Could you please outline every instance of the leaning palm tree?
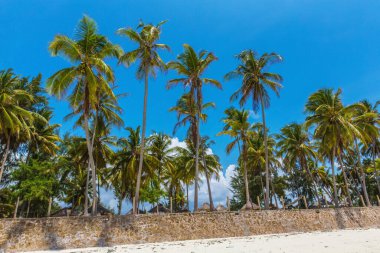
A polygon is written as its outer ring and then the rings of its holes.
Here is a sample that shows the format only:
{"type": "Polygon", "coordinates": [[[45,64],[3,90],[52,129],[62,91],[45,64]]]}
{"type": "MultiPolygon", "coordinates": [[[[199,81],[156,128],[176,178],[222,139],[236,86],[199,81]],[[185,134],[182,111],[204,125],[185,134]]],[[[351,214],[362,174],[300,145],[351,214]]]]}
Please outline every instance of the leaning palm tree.
{"type": "Polygon", "coordinates": [[[315,160],[317,157],[317,153],[315,152],[315,148],[311,141],[309,134],[303,124],[292,123],[286,126],[281,129],[281,133],[276,136],[278,140],[279,153],[283,158],[284,164],[288,170],[296,168],[297,163],[301,169],[306,172],[313,185],[314,191],[314,195],[317,199],[319,205],[320,207],[320,201],[318,193],[317,184],[315,179],[309,167],[308,160],[315,160]]]}
{"type": "Polygon", "coordinates": [[[271,64],[282,61],[282,57],[275,53],[266,53],[260,56],[258,56],[253,50],[246,50],[237,55],[237,58],[240,62],[236,69],[225,75],[225,79],[229,80],[237,77],[242,78],[242,85],[231,97],[232,101],[239,99],[240,106],[243,106],[248,100],[252,98],[253,110],[256,112],[260,106],[261,107],[262,113],[263,131],[264,135],[265,157],[266,162],[265,165],[266,181],[265,204],[265,208],[269,210],[269,171],[268,158],[267,135],[267,130],[265,118],[265,108],[268,108],[270,104],[270,98],[267,90],[268,88],[276,93],[276,95],[279,95],[279,89],[282,88],[281,82],[283,78],[278,74],[264,71],[271,64]]]}
{"type": "Polygon", "coordinates": [[[200,125],[203,103],[203,98],[202,89],[204,84],[210,84],[219,88],[221,88],[220,82],[214,79],[207,78],[203,77],[205,71],[213,61],[218,60],[213,53],[203,50],[198,53],[189,45],[183,44],[184,52],[177,57],[177,60],[168,63],[168,68],[175,70],[182,77],[170,80],[168,83],[167,87],[170,88],[181,83],[185,88],[189,87],[190,91],[189,92],[191,101],[190,104],[195,104],[197,108],[196,112],[195,129],[195,142],[196,150],[195,175],[194,211],[197,211],[198,207],[198,184],[199,162],[200,129],[200,125]]]}
{"type": "MultiPolygon", "coordinates": [[[[128,67],[133,63],[138,60],[140,61],[138,67],[136,75],[139,80],[144,79],[145,84],[144,93],[143,120],[142,127],[141,144],[139,166],[137,177],[135,200],[137,204],[139,201],[140,188],[144,157],[146,126],[146,115],[148,95],[148,82],[149,76],[155,77],[157,69],[161,70],[165,70],[166,67],[158,53],[159,48],[169,50],[169,47],[165,44],[160,44],[156,42],[160,39],[161,31],[161,26],[167,21],[162,21],[156,25],[140,23],[137,27],[138,31],[131,28],[120,28],[117,32],[119,35],[128,37],[132,41],[138,44],[138,48],[126,53],[120,57],[120,63],[122,63],[128,67]]],[[[134,211],[132,212],[137,213],[138,208],[136,203],[134,211]]]]}
{"type": "Polygon", "coordinates": [[[0,71],[0,134],[2,142],[6,141],[0,145],[5,145],[2,160],[0,166],[0,183],[3,174],[10,150],[11,145],[11,141],[17,143],[21,136],[25,139],[31,139],[31,128],[35,119],[39,119],[46,123],[46,120],[38,114],[28,110],[22,107],[21,104],[29,103],[33,101],[33,97],[28,93],[23,90],[17,89],[17,87],[20,81],[19,77],[15,75],[11,69],[0,71]]]}
{"type": "MultiPolygon", "coordinates": [[[[59,99],[63,98],[71,85],[72,87],[72,93],[68,97],[71,106],[74,112],[81,107],[83,111],[83,127],[85,131],[87,148],[88,149],[90,165],[92,173],[92,180],[93,188],[96,189],[96,173],[89,129],[89,118],[91,114],[96,108],[99,92],[106,94],[115,100],[115,96],[108,82],[114,82],[114,75],[112,69],[103,61],[107,57],[119,57],[122,51],[119,47],[111,43],[105,36],[98,34],[95,21],[85,15],[79,22],[76,31],[74,39],[68,37],[63,35],[56,35],[54,39],[49,46],[49,50],[53,56],[61,55],[72,63],[71,67],[65,68],[57,72],[47,80],[47,89],[50,94],[54,95],[59,99]]],[[[92,210],[93,215],[96,215],[97,196],[95,191],[93,198],[94,198],[92,210]]]]}
{"type": "Polygon", "coordinates": [[[239,158],[243,165],[244,176],[245,194],[246,200],[245,209],[251,209],[252,205],[250,197],[248,181],[248,177],[247,158],[249,133],[250,125],[248,121],[249,113],[245,110],[238,110],[234,108],[230,108],[225,111],[226,117],[222,120],[225,125],[222,131],[217,135],[228,135],[233,138],[233,141],[227,145],[226,150],[227,154],[231,153],[234,147],[238,146],[239,154],[239,158]]]}
{"type": "Polygon", "coordinates": [[[306,104],[306,111],[309,115],[306,120],[305,125],[306,127],[315,126],[314,135],[315,139],[320,140],[320,147],[328,153],[331,166],[333,182],[334,196],[334,201],[335,207],[339,207],[337,191],[336,176],[334,166],[335,159],[337,159],[342,170],[343,177],[345,184],[345,189],[350,206],[352,203],[348,187],[348,181],[345,169],[345,167],[342,162],[342,154],[345,148],[354,141],[355,136],[361,138],[363,137],[354,124],[352,124],[350,119],[357,109],[355,106],[344,106],[341,100],[341,90],[339,89],[335,92],[331,89],[321,89],[310,96],[306,104]]]}

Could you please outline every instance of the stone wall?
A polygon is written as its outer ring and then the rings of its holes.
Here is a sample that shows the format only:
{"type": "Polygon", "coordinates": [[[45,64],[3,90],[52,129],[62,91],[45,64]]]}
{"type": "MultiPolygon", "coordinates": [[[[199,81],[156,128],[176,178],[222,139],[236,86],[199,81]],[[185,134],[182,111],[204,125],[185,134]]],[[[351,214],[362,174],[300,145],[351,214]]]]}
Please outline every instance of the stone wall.
{"type": "Polygon", "coordinates": [[[294,232],[326,231],[336,229],[380,227],[380,208],[375,207],[371,208],[354,208],[306,210],[249,211],[237,213],[233,212],[184,214],[150,215],[95,217],[74,217],[31,219],[0,219],[0,248],[10,251],[52,249],[75,248],[97,246],[108,246],[120,244],[125,244],[210,238],[244,236],[263,234],[294,232]]]}

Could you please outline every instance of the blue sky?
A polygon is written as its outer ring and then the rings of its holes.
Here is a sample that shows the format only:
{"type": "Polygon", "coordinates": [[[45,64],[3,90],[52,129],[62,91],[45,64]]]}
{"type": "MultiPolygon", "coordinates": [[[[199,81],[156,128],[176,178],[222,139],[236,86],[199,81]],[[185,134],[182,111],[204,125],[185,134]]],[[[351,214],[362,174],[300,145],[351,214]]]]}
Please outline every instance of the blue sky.
{"type": "MultiPolygon", "coordinates": [[[[237,63],[233,56],[244,49],[253,49],[259,52],[277,52],[283,56],[284,62],[272,67],[272,71],[280,73],[284,78],[284,86],[279,99],[272,94],[271,106],[267,111],[267,119],[271,132],[276,132],[287,123],[294,121],[302,122],[305,116],[303,112],[305,101],[310,94],[320,88],[342,88],[344,103],[352,103],[366,98],[373,102],[380,98],[380,18],[378,13],[380,2],[365,0],[320,1],[270,0],[263,1],[245,0],[224,1],[220,0],[194,0],[190,1],[172,0],[149,1],[145,0],[134,1],[110,0],[106,1],[88,0],[74,1],[0,0],[0,69],[13,68],[16,73],[26,76],[34,76],[41,72],[45,80],[56,71],[70,64],[60,57],[51,57],[47,49],[49,41],[58,33],[72,36],[75,26],[84,13],[97,20],[100,33],[106,35],[111,41],[120,45],[127,51],[135,47],[125,39],[117,36],[115,32],[118,28],[128,26],[136,27],[139,20],[156,23],[162,20],[168,20],[163,29],[161,42],[171,46],[171,53],[162,52],[162,56],[166,62],[173,59],[182,51],[182,43],[188,43],[198,50],[205,49],[213,52],[219,58],[206,73],[207,77],[215,78],[223,82],[223,91],[212,88],[204,88],[204,101],[215,101],[217,108],[209,112],[208,124],[202,126],[201,131],[216,141],[212,151],[220,156],[224,168],[236,162],[236,154],[228,156],[224,152],[229,137],[215,137],[222,125],[223,110],[230,106],[229,97],[239,84],[239,80],[227,82],[223,81],[224,74],[233,69],[237,63]]],[[[176,120],[175,114],[167,112],[184,90],[180,88],[169,91],[165,89],[166,81],[177,76],[170,72],[166,75],[160,74],[156,80],[150,80],[150,91],[148,115],[148,131],[154,130],[171,133],[176,120]]],[[[128,96],[120,101],[123,111],[123,118],[127,126],[137,126],[141,123],[143,84],[135,79],[135,66],[128,69],[111,61],[116,74],[116,83],[119,87],[118,92],[128,92],[128,96]]],[[[62,124],[62,132],[80,133],[80,130],[72,130],[72,122],[62,122],[63,117],[71,111],[66,102],[51,99],[54,115],[53,122],[62,124]]],[[[176,134],[181,141],[185,137],[185,128],[176,134]]],[[[115,129],[114,134],[120,136],[126,135],[124,131],[115,129]]],[[[262,117],[255,115],[251,117],[252,122],[260,121],[262,117]]]]}

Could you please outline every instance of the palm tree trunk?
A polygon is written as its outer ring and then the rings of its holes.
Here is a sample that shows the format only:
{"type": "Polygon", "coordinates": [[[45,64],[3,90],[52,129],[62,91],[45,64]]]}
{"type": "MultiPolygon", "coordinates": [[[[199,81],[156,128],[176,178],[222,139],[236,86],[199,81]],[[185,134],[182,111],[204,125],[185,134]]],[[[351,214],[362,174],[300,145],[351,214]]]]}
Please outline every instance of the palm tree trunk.
{"type": "MultiPolygon", "coordinates": [[[[272,190],[273,195],[275,202],[276,208],[277,208],[279,207],[278,202],[275,191],[272,177],[269,179],[271,179],[270,182],[272,190]]],[[[274,175],[273,171],[271,171],[271,175],[272,174],[274,175]]],[[[273,167],[272,168],[273,170],[273,167]]]]}
{"type": "Polygon", "coordinates": [[[89,131],[88,121],[88,117],[87,113],[84,113],[84,125],[86,138],[86,142],[88,150],[89,158],[92,173],[92,177],[93,197],[92,210],[92,214],[94,217],[97,213],[97,196],[96,187],[96,173],[95,164],[93,156],[91,141],[91,139],[89,131]]]}
{"type": "Polygon", "coordinates": [[[362,166],[361,159],[361,155],[357,141],[357,139],[355,139],[356,152],[358,153],[358,163],[360,172],[361,184],[363,193],[366,203],[366,204],[369,208],[371,205],[368,194],[366,185],[365,174],[362,166]]]}
{"type": "Polygon", "coordinates": [[[243,161],[244,179],[245,187],[246,203],[245,208],[248,209],[252,209],[252,205],[250,199],[249,187],[248,176],[246,160],[246,146],[245,141],[243,141],[243,145],[242,150],[243,148],[243,153],[241,153],[240,146],[239,142],[238,145],[239,149],[239,153],[243,155],[243,161]]]}
{"type": "Polygon", "coordinates": [[[98,192],[98,202],[100,203],[101,202],[100,193],[100,177],[98,173],[98,176],[97,188],[98,192]]]}
{"type": "Polygon", "coordinates": [[[211,189],[210,182],[210,178],[207,172],[206,173],[206,179],[207,183],[208,191],[210,206],[210,211],[214,211],[214,206],[213,202],[211,189]]]}
{"type": "Polygon", "coordinates": [[[84,216],[88,216],[89,215],[88,210],[88,196],[89,198],[88,193],[89,184],[90,172],[90,162],[88,162],[87,170],[86,181],[85,194],[84,211],[84,216]]]}
{"type": "Polygon", "coordinates": [[[214,209],[214,205],[212,197],[212,193],[210,183],[210,177],[208,173],[207,172],[207,166],[205,158],[205,154],[204,150],[202,155],[203,163],[203,164],[205,172],[207,184],[208,190],[209,199],[210,207],[210,211],[213,211],[214,209]]]}
{"type": "Polygon", "coordinates": [[[52,201],[52,197],[49,198],[48,208],[47,217],[50,217],[51,211],[52,201]]]}
{"type": "Polygon", "coordinates": [[[8,157],[10,146],[10,137],[8,134],[7,139],[6,148],[4,153],[3,155],[2,164],[1,162],[0,177],[0,182],[1,184],[2,177],[5,167],[6,162],[8,157]]]}
{"type": "Polygon", "coordinates": [[[17,218],[17,214],[19,205],[19,197],[17,197],[17,201],[15,207],[14,216],[13,217],[14,219],[17,218]]]}
{"type": "Polygon", "coordinates": [[[333,148],[332,155],[331,159],[330,160],[332,172],[333,184],[334,198],[334,202],[335,208],[338,208],[339,206],[338,198],[337,194],[336,179],[334,164],[335,152],[335,148],[333,148]]]}
{"type": "Polygon", "coordinates": [[[264,201],[265,203],[265,189],[262,176],[263,176],[262,173],[262,169],[260,165],[260,184],[263,195],[264,201]]]}
{"type": "Polygon", "coordinates": [[[118,199],[118,215],[121,215],[122,206],[122,202],[124,197],[121,195],[123,194],[121,194],[118,199]]]}
{"type": "Polygon", "coordinates": [[[347,194],[348,202],[349,202],[349,206],[351,207],[353,206],[352,201],[349,190],[347,175],[342,161],[341,154],[339,154],[338,157],[338,161],[342,170],[343,174],[344,182],[347,194]]]}
{"type": "Polygon", "coordinates": [[[145,143],[146,123],[146,118],[147,112],[146,114],[147,109],[148,91],[148,68],[145,68],[145,81],[144,98],[143,113],[142,134],[141,139],[140,156],[138,172],[137,179],[135,197],[135,210],[133,210],[133,214],[137,214],[137,210],[139,210],[138,206],[139,200],[139,196],[141,181],[142,170],[143,164],[144,155],[145,143]]]}
{"type": "Polygon", "coordinates": [[[28,200],[27,208],[26,217],[27,219],[29,216],[30,206],[30,202],[32,201],[28,200]]]}
{"type": "MultiPolygon", "coordinates": [[[[89,182],[90,174],[90,162],[88,161],[87,171],[86,180],[85,196],[84,211],[84,216],[88,216],[88,200],[89,196],[88,195],[89,182]]],[[[93,150],[96,134],[96,128],[97,124],[98,112],[96,112],[95,122],[94,125],[93,134],[91,144],[92,151],[93,150]]],[[[100,198],[99,199],[100,201],[100,198]]]]}
{"type": "Polygon", "coordinates": [[[199,165],[199,146],[200,142],[199,125],[199,113],[198,111],[196,126],[197,130],[196,137],[196,154],[195,169],[194,188],[194,211],[195,213],[198,209],[198,183],[199,165]]]}
{"type": "Polygon", "coordinates": [[[187,205],[187,209],[190,210],[189,205],[189,185],[190,184],[186,183],[186,191],[187,205]]]}
{"type": "Polygon", "coordinates": [[[265,201],[265,209],[269,209],[269,167],[268,162],[269,164],[268,156],[267,137],[266,125],[265,116],[265,107],[263,97],[261,97],[261,105],[262,113],[263,131],[264,142],[265,152],[265,166],[266,182],[265,201]]]}

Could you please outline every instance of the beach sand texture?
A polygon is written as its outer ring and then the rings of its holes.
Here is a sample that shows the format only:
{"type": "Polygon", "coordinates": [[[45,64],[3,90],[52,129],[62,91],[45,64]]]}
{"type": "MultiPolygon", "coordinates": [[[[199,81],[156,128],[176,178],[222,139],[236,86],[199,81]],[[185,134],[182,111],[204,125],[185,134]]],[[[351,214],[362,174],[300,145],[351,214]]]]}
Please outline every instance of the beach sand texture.
{"type": "MultiPolygon", "coordinates": [[[[183,241],[158,243],[139,244],[131,245],[123,245],[112,247],[72,249],[51,252],[59,253],[120,253],[215,253],[274,253],[341,253],[339,252],[350,253],[364,252],[367,253],[380,253],[380,229],[367,229],[365,230],[340,230],[328,232],[297,233],[287,234],[265,235],[229,238],[183,241]]],[[[38,251],[47,253],[48,251],[38,251]]]]}

